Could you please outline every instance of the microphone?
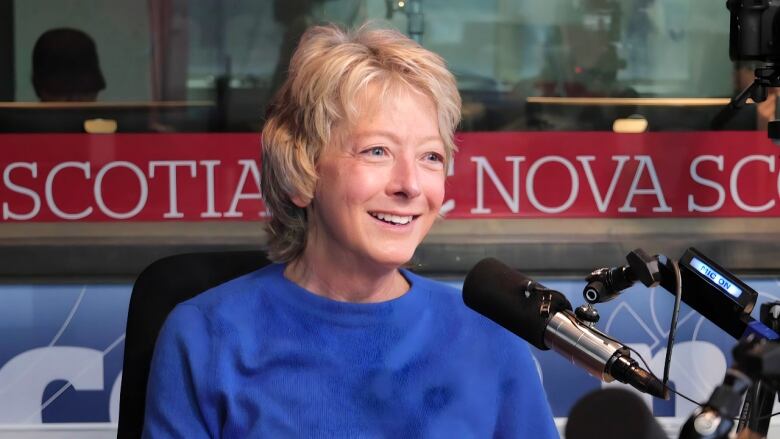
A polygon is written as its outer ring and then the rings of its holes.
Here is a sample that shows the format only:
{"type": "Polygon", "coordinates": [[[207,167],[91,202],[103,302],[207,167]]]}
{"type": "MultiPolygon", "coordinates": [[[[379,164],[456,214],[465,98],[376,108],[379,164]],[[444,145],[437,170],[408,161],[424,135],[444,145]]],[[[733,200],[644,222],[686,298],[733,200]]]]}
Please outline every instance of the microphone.
{"type": "Polygon", "coordinates": [[[655,418],[643,400],[633,392],[623,389],[610,388],[592,391],[580,399],[572,408],[567,419],[564,435],[566,439],[620,438],[645,439],[665,439],[669,437],[655,418]]]}
{"type": "Polygon", "coordinates": [[[467,306],[517,335],[541,350],[553,349],[574,364],[581,367],[593,376],[605,382],[616,380],[631,385],[640,391],[664,399],[668,397],[665,387],[655,376],[640,367],[636,361],[630,357],[630,352],[626,346],[576,318],[569,302],[562,293],[549,289],[517,272],[494,258],[487,258],[476,264],[467,274],[463,287],[463,300],[467,306]]]}

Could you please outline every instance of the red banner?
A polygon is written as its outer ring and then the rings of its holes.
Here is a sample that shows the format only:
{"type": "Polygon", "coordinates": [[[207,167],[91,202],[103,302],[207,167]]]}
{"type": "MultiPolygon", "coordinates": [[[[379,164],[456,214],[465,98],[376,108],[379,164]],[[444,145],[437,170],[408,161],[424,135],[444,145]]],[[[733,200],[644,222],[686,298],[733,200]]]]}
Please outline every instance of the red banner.
{"type": "MultiPolygon", "coordinates": [[[[444,212],[448,218],[520,217],[723,217],[780,216],[778,168],[778,150],[762,132],[707,132],[620,134],[605,132],[503,132],[494,133],[460,133],[457,137],[460,148],[449,171],[444,212]]],[[[20,135],[0,135],[0,209],[1,222],[254,220],[266,216],[259,189],[260,145],[258,134],[128,134],[106,135],[66,134],[28,134],[20,135]]]]}

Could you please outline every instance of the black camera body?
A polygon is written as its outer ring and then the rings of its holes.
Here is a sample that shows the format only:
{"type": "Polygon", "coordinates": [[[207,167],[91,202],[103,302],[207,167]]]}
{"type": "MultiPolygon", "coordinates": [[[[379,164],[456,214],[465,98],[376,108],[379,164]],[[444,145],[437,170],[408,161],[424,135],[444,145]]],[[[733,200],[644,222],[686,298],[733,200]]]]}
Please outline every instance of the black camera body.
{"type": "Polygon", "coordinates": [[[732,61],[744,61],[753,60],[770,62],[775,61],[780,61],[780,12],[780,0],[727,0],[726,5],[730,12],[730,33],[729,54],[732,61]]]}
{"type": "MultiPolygon", "coordinates": [[[[727,0],[726,5],[730,13],[729,54],[732,61],[758,61],[764,63],[763,67],[755,68],[755,81],[733,99],[712,121],[711,129],[721,129],[737,110],[743,106],[748,97],[757,103],[767,100],[767,87],[780,87],[780,0],[727,0]]],[[[780,145],[780,118],[768,122],[767,136],[775,143],[780,145]]]]}

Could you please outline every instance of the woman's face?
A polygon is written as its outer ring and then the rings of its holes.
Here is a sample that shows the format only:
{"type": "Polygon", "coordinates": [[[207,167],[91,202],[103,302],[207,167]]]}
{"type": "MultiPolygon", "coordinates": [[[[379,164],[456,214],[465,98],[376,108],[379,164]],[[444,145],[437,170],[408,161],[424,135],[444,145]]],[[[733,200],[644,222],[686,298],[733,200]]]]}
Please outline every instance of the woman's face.
{"type": "Polygon", "coordinates": [[[388,94],[382,99],[378,97],[376,87],[369,86],[365,98],[357,103],[358,118],[353,125],[337,125],[318,162],[319,177],[310,211],[307,252],[339,263],[396,268],[410,260],[416,248],[432,226],[443,201],[446,169],[444,164],[445,150],[439,131],[436,109],[431,99],[419,93],[407,90],[388,94]]]}

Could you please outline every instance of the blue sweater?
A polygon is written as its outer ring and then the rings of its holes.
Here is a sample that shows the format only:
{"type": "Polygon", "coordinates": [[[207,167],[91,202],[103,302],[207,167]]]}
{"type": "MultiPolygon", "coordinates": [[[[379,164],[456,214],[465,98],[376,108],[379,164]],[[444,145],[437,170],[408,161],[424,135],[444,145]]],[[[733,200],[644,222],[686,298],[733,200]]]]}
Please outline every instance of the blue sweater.
{"type": "Polygon", "coordinates": [[[365,304],[338,302],[313,294],[283,277],[284,265],[272,265],[222,285],[177,306],[166,321],[156,345],[148,387],[144,437],[224,438],[483,438],[496,437],[542,439],[559,437],[533,360],[525,342],[464,306],[457,290],[403,270],[412,288],[400,298],[381,303],[365,304]]]}

